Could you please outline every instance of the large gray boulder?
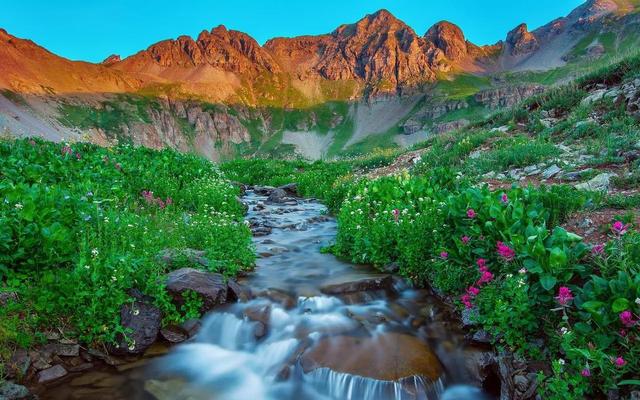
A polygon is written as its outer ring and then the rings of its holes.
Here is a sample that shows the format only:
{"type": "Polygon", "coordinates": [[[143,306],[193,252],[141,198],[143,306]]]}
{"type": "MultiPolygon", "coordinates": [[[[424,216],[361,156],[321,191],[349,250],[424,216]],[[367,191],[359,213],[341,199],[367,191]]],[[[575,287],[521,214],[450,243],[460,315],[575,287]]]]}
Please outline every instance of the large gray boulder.
{"type": "Polygon", "coordinates": [[[131,304],[126,304],[121,307],[121,324],[127,331],[127,335],[119,335],[116,344],[110,346],[109,350],[112,354],[121,355],[139,355],[144,353],[156,340],[160,331],[162,318],[160,310],[151,304],[141,301],[135,301],[131,304]]]}
{"type": "Polygon", "coordinates": [[[207,311],[220,304],[224,304],[227,299],[227,285],[224,280],[224,277],[220,274],[197,270],[192,268],[183,268],[169,273],[166,280],[166,287],[168,291],[172,296],[177,305],[185,304],[183,294],[188,291],[192,291],[198,294],[203,300],[203,311],[207,311]]]}

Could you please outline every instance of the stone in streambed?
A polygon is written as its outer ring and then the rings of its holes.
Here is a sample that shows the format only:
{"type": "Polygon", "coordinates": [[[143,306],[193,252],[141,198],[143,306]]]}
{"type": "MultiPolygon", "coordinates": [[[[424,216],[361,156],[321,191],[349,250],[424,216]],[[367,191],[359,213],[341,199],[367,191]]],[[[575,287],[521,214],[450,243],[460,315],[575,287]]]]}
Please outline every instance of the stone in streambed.
{"type": "Polygon", "coordinates": [[[227,283],[227,302],[247,302],[253,298],[252,290],[248,287],[240,284],[236,281],[230,278],[227,283]]]}
{"type": "Polygon", "coordinates": [[[394,381],[413,376],[422,376],[433,381],[437,380],[443,373],[441,364],[431,349],[423,342],[417,338],[409,335],[397,333],[388,333],[381,336],[367,337],[339,336],[324,338],[304,353],[302,357],[302,367],[306,373],[318,368],[329,368],[335,371],[381,380],[394,381]]]}
{"type": "Polygon", "coordinates": [[[44,370],[43,370],[38,373],[38,384],[44,384],[49,383],[57,380],[66,376],[68,373],[64,367],[60,365],[56,365],[52,367],[44,370]]]}
{"type": "Polygon", "coordinates": [[[346,282],[336,283],[324,285],[320,289],[323,294],[336,295],[358,292],[376,290],[391,290],[393,286],[393,279],[391,275],[385,275],[387,276],[368,277],[346,282]]]}

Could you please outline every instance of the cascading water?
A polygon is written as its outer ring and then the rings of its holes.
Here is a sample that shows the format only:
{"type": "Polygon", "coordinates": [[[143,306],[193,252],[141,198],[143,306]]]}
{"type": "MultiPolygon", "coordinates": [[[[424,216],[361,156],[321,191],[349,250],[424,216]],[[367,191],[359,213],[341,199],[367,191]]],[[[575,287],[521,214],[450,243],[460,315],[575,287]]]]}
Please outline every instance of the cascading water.
{"type": "Polygon", "coordinates": [[[255,270],[242,283],[251,288],[256,298],[252,300],[219,308],[204,318],[199,332],[195,338],[154,361],[136,385],[144,395],[115,398],[218,400],[451,400],[484,399],[479,389],[459,384],[469,380],[460,361],[461,334],[448,316],[448,309],[426,291],[410,288],[402,281],[376,272],[367,267],[348,264],[320,251],[336,237],[336,221],[325,216],[326,208],[315,201],[298,201],[288,204],[266,204],[266,198],[250,191],[244,198],[250,208],[247,219],[252,224],[272,232],[254,239],[259,258],[255,270]]]}

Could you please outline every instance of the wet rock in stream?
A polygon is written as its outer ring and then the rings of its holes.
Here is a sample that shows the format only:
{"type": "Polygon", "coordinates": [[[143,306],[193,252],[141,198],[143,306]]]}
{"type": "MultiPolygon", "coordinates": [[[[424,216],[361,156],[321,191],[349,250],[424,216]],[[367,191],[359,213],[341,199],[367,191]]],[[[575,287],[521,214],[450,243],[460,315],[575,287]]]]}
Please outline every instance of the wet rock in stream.
{"type": "Polygon", "coordinates": [[[224,281],[224,277],[220,274],[212,273],[191,268],[183,268],[172,272],[167,275],[166,283],[166,287],[168,291],[172,296],[177,304],[184,304],[183,294],[188,291],[194,292],[201,296],[204,310],[210,310],[217,305],[225,303],[227,299],[227,285],[224,281]]]}
{"type": "Polygon", "coordinates": [[[335,295],[375,290],[391,290],[393,287],[393,279],[391,275],[376,277],[369,277],[347,282],[328,284],[320,288],[321,292],[326,294],[335,295]]]}

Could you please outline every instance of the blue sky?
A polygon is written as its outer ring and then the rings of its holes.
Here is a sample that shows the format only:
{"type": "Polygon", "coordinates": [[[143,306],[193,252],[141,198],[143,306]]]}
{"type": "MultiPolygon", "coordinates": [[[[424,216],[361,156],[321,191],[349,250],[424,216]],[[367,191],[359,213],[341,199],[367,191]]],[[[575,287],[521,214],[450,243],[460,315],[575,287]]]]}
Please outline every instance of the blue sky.
{"type": "Polygon", "coordinates": [[[367,14],[386,8],[421,34],[436,22],[444,19],[460,25],[468,39],[477,44],[489,44],[505,38],[507,32],[521,22],[527,22],[532,29],[558,17],[563,16],[585,0],[538,0],[534,1],[514,0],[326,0],[321,1],[183,0],[4,0],[0,17],[0,26],[15,36],[31,39],[55,53],[70,58],[97,62],[114,53],[128,56],[160,40],[177,37],[183,34],[195,36],[204,29],[208,30],[220,24],[248,33],[261,43],[272,37],[328,33],[340,24],[354,22],[367,14]]]}

